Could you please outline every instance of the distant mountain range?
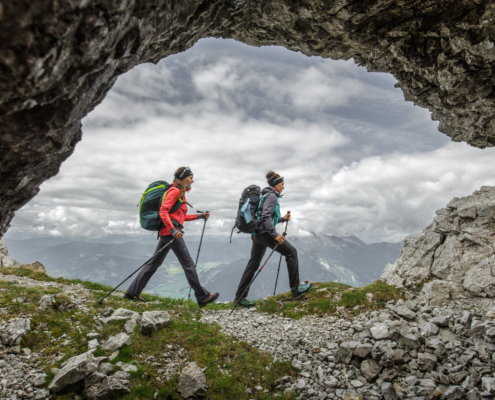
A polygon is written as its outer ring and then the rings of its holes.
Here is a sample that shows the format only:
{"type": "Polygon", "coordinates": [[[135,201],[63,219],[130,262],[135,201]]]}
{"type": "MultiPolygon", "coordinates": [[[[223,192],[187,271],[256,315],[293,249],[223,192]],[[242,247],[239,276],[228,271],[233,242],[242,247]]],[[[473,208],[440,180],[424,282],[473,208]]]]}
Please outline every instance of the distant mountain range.
{"type": "MultiPolygon", "coordinates": [[[[88,280],[113,286],[118,284],[135,270],[152,255],[156,245],[156,238],[150,235],[135,237],[120,235],[114,235],[103,239],[91,240],[49,237],[25,239],[6,239],[10,255],[21,263],[30,263],[38,260],[44,265],[49,275],[88,280]]],[[[366,244],[355,236],[342,237],[319,234],[313,234],[309,236],[288,238],[298,251],[301,280],[322,281],[335,281],[349,284],[353,286],[363,286],[379,278],[387,263],[393,263],[398,257],[403,243],[380,243],[366,244]]],[[[213,292],[217,291],[221,293],[220,300],[224,301],[233,299],[239,280],[249,258],[251,241],[247,234],[233,239],[231,245],[227,236],[204,237],[198,265],[198,272],[202,285],[213,292]]],[[[181,267],[174,254],[170,253],[163,265],[152,278],[147,288],[147,292],[166,296],[179,297],[187,296],[189,288],[181,267]]],[[[276,252],[272,257],[251,288],[249,298],[257,299],[273,293],[277,269],[280,257],[276,252]]],[[[289,284],[285,261],[282,261],[277,293],[289,290],[289,284]]],[[[192,256],[195,260],[199,243],[199,237],[184,237],[192,256]]],[[[133,278],[121,287],[126,288],[133,278]]]]}

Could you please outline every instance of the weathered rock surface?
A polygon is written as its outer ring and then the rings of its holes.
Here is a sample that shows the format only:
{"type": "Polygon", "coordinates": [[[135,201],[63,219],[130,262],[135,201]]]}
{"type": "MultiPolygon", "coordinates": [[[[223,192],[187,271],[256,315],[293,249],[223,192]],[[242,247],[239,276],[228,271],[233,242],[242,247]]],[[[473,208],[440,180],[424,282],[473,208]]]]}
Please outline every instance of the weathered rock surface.
{"type": "Polygon", "coordinates": [[[407,301],[390,302],[385,310],[369,312],[356,316],[345,314],[340,317],[328,316],[321,317],[306,316],[298,320],[246,310],[236,311],[229,319],[227,311],[203,311],[202,321],[219,324],[224,332],[270,353],[277,360],[290,360],[300,375],[297,379],[278,382],[277,390],[295,391],[299,398],[356,399],[459,399],[481,399],[480,393],[495,390],[494,365],[491,357],[495,349],[495,314],[489,311],[465,311],[477,307],[475,298],[454,299],[444,306],[422,305],[417,292],[417,297],[407,301]],[[393,310],[410,309],[416,316],[405,312],[403,317],[393,310]],[[374,338],[371,330],[382,332],[374,338]]]}
{"type": "Polygon", "coordinates": [[[19,267],[31,270],[38,273],[42,273],[46,274],[46,270],[44,266],[41,262],[37,261],[34,262],[30,264],[25,264],[19,265],[19,267]]]}
{"type": "Polygon", "coordinates": [[[495,295],[495,187],[483,187],[471,195],[463,198],[454,198],[445,208],[438,210],[436,218],[422,233],[412,238],[406,239],[399,258],[396,263],[387,265],[381,279],[385,282],[414,291],[418,285],[431,280],[423,285],[420,297],[433,306],[440,306],[462,296],[471,296],[493,298],[495,295]]]}
{"type": "Polygon", "coordinates": [[[150,334],[155,331],[164,327],[170,323],[170,315],[165,311],[147,311],[143,312],[140,323],[141,327],[141,333],[146,334],[150,334]]]}
{"type": "MultiPolygon", "coordinates": [[[[0,198],[0,237],[4,234],[15,212],[36,194],[41,183],[58,172],[60,164],[73,152],[75,144],[81,139],[81,119],[100,103],[119,75],[141,63],[158,61],[163,58],[186,50],[205,37],[231,38],[253,46],[277,45],[312,56],[336,59],[350,59],[372,71],[393,73],[407,100],[431,110],[433,119],[440,121],[439,130],[452,138],[482,148],[495,145],[494,92],[494,4],[492,0],[430,0],[418,2],[414,0],[330,1],[295,2],[287,0],[248,1],[162,0],[151,2],[121,1],[61,2],[55,7],[49,2],[34,0],[28,3],[4,1],[0,17],[0,67],[2,74],[0,85],[0,180],[2,187],[0,198]]],[[[431,236],[426,242],[435,241],[431,236]]]]}
{"type": "Polygon", "coordinates": [[[52,308],[55,303],[54,296],[52,295],[43,295],[38,303],[38,305],[41,310],[48,309],[52,308]]]}
{"type": "Polygon", "coordinates": [[[49,385],[49,389],[54,392],[59,392],[69,385],[80,381],[92,373],[97,372],[99,365],[105,358],[95,358],[92,353],[88,352],[71,358],[63,364],[61,369],[57,373],[49,385]]]}
{"type": "Polygon", "coordinates": [[[208,387],[206,383],[206,377],[203,371],[203,369],[199,368],[195,362],[189,362],[184,368],[181,373],[179,377],[179,381],[178,390],[182,397],[187,399],[193,396],[200,396],[205,394],[208,387]]]}
{"type": "Polygon", "coordinates": [[[110,314],[110,310],[107,309],[103,310],[105,311],[104,315],[111,315],[100,319],[103,324],[106,324],[113,321],[122,320],[128,320],[133,319],[137,321],[140,319],[139,313],[134,311],[123,309],[125,308],[119,308],[114,312],[110,314]]]}
{"type": "Polygon", "coordinates": [[[2,322],[0,325],[0,337],[2,345],[11,346],[15,346],[19,344],[24,336],[29,332],[31,328],[29,319],[22,318],[16,319],[6,324],[2,322]]]}
{"type": "Polygon", "coordinates": [[[102,347],[103,350],[105,350],[113,352],[120,349],[122,346],[131,344],[131,341],[130,336],[123,332],[109,338],[102,347]]]}
{"type": "MultiPolygon", "coordinates": [[[[0,238],[0,267],[16,267],[20,265],[16,260],[9,256],[7,247],[5,241],[4,237],[0,238]]],[[[0,235],[1,233],[1,227],[0,229],[0,235]]],[[[1,220],[1,215],[0,218],[1,220]]]]}

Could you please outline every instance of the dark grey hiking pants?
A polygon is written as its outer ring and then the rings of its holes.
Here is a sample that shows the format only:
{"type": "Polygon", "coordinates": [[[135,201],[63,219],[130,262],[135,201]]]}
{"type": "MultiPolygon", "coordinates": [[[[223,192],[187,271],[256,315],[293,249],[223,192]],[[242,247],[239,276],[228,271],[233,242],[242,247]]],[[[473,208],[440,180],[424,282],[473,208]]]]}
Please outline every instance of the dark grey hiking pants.
{"type": "MultiPolygon", "coordinates": [[[[237,299],[244,294],[243,298],[248,295],[248,291],[244,293],[261,263],[268,246],[272,250],[277,243],[268,233],[252,235],[252,246],[250,259],[242,276],[236,295],[236,299],[237,299]]],[[[297,250],[286,239],[283,244],[277,247],[276,251],[285,257],[289,276],[290,288],[300,285],[297,250]]]]}
{"type": "MultiPolygon", "coordinates": [[[[170,249],[172,249],[184,271],[189,284],[194,291],[198,302],[204,301],[211,293],[200,285],[194,262],[188,250],[183,237],[175,240],[163,251],[148,261],[126,291],[126,295],[133,297],[139,296],[146,286],[151,277],[161,265],[165,259],[170,249]]],[[[172,240],[172,235],[161,236],[155,251],[156,252],[172,240]]]]}

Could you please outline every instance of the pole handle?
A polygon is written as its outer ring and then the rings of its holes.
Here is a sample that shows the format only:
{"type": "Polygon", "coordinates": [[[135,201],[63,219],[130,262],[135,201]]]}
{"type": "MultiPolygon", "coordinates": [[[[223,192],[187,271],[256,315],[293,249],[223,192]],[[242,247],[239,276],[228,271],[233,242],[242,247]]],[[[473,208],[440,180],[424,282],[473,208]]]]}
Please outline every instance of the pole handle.
{"type": "Polygon", "coordinates": [[[209,211],[202,211],[198,210],[195,212],[200,213],[209,213],[209,211]]]}

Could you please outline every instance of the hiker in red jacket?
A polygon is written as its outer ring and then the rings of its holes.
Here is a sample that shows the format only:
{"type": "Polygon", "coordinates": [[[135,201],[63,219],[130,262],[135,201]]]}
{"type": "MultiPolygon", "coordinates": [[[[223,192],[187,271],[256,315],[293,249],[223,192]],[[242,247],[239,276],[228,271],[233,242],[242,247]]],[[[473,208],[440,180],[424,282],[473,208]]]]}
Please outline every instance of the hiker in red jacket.
{"type": "Polygon", "coordinates": [[[160,216],[165,226],[159,232],[160,239],[155,252],[162,248],[174,238],[174,242],[163,251],[148,261],[126,291],[124,297],[130,299],[146,302],[141,296],[141,294],[150,279],[163,262],[171,248],[184,270],[189,284],[194,291],[199,307],[201,308],[214,301],[219,297],[219,293],[211,293],[200,285],[196,269],[195,264],[190,255],[184,240],[182,230],[184,221],[191,221],[199,219],[209,219],[209,213],[199,214],[187,214],[188,209],[185,196],[185,193],[190,190],[193,182],[193,173],[189,167],[182,167],[175,171],[173,184],[166,194],[160,209],[160,216]],[[173,213],[168,213],[179,199],[182,203],[181,207],[173,213]]]}

